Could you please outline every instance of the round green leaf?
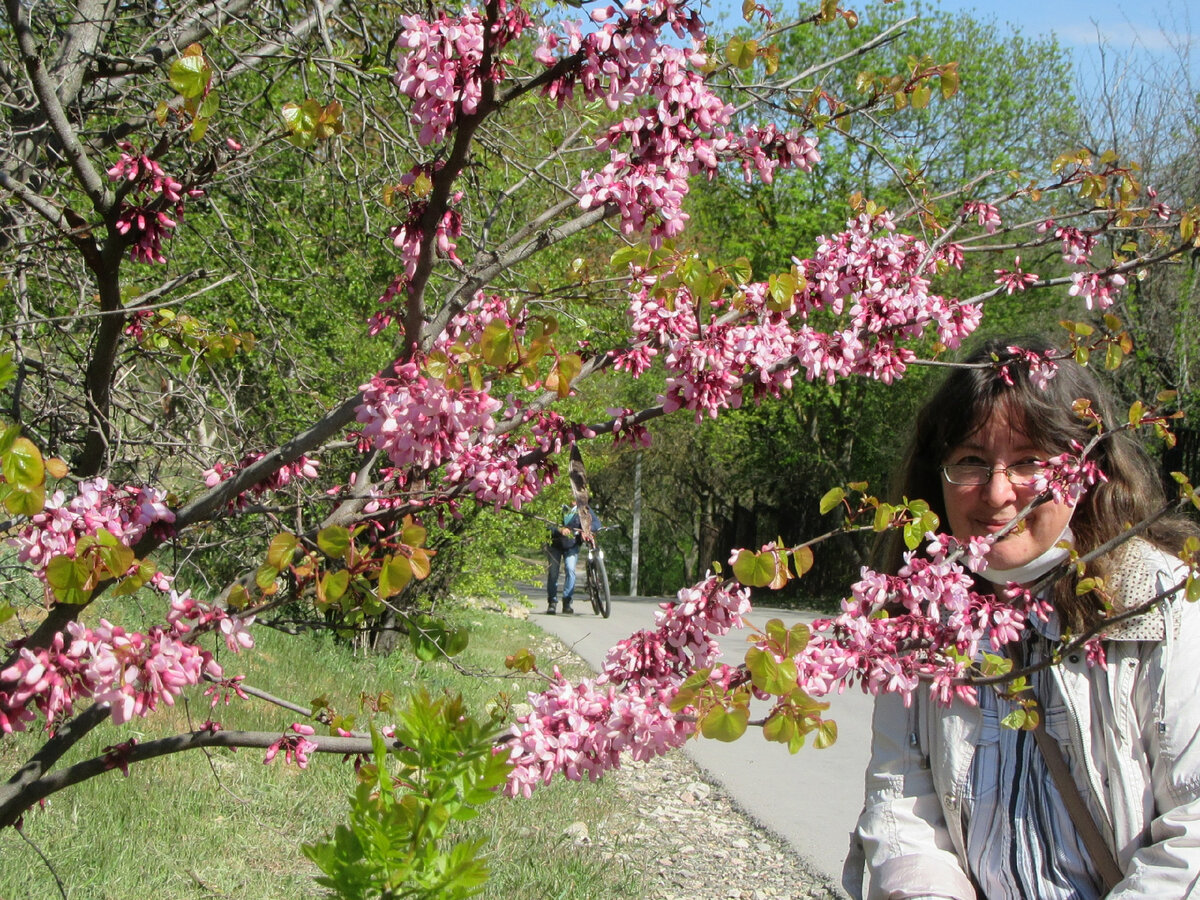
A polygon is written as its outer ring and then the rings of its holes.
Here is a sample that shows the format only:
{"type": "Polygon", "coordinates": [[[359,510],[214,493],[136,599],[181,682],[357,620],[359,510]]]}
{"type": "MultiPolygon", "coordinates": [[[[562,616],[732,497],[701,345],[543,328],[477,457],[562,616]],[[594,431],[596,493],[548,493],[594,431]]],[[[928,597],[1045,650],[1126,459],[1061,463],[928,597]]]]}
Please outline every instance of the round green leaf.
{"type": "Polygon", "coordinates": [[[701,720],[701,732],[704,737],[725,742],[730,742],[738,739],[745,733],[749,718],[749,708],[738,705],[729,710],[722,706],[716,706],[701,720]]]}
{"type": "Polygon", "coordinates": [[[4,455],[2,469],[5,480],[17,490],[28,491],[44,483],[45,469],[42,456],[36,445],[26,437],[16,437],[9,449],[4,455]]]}

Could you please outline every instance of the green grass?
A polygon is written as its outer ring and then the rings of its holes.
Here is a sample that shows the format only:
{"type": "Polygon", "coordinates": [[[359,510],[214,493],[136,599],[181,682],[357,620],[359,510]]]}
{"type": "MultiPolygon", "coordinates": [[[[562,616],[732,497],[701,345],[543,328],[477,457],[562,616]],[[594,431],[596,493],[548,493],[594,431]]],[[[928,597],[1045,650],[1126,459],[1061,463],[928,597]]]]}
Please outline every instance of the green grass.
{"type": "MultiPolygon", "coordinates": [[[[326,836],[342,819],[353,784],[353,769],[334,755],[315,754],[306,771],[277,763],[264,767],[261,750],[219,751],[207,755],[193,751],[133,766],[127,779],[116,771],[60,792],[24,816],[24,833],[50,861],[68,899],[93,900],[153,896],[158,900],[223,897],[258,898],[325,896],[313,880],[316,870],[301,854],[299,844],[326,836]]],[[[642,875],[608,859],[597,848],[573,845],[562,833],[570,823],[583,820],[594,833],[618,807],[612,785],[556,783],[527,798],[489,803],[464,836],[484,839],[493,874],[484,897],[584,898],[644,896],[642,875]]],[[[363,658],[326,636],[289,636],[259,628],[256,648],[237,657],[223,656],[227,674],[245,673],[249,684],[303,705],[322,695],[341,713],[359,713],[359,695],[390,691],[398,698],[418,687],[461,692],[475,711],[501,694],[518,703],[537,681],[458,674],[447,662],[420,664],[403,649],[390,658],[363,658]]],[[[503,672],[504,655],[529,646],[549,671],[544,633],[529,623],[486,610],[464,610],[458,617],[472,629],[471,646],[458,662],[473,672],[503,672]]],[[[51,900],[62,896],[48,867],[13,828],[0,832],[0,896],[6,900],[51,900]]],[[[120,729],[108,724],[97,729],[62,762],[67,765],[135,735],[143,741],[182,730],[209,717],[208,701],[195,692],[184,702],[120,729]]],[[[210,714],[227,729],[282,730],[299,716],[259,701],[237,701],[210,714]]],[[[0,738],[0,772],[12,773],[43,738],[40,733],[0,738]]],[[[565,671],[581,672],[577,663],[559,660],[565,671]]]]}

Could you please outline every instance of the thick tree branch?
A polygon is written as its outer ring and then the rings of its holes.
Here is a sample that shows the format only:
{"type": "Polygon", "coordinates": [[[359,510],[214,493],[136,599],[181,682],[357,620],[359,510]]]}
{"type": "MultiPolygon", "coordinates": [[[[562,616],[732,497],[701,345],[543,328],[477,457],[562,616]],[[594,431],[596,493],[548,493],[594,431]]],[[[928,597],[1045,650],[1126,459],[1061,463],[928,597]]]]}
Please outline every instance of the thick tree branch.
{"type": "Polygon", "coordinates": [[[4,0],[10,24],[16,37],[22,61],[46,119],[62,146],[67,160],[80,184],[98,213],[105,218],[113,206],[114,199],[99,171],[93,165],[67,116],[57,92],[57,88],[45,67],[29,24],[27,7],[19,0],[4,0]]]}

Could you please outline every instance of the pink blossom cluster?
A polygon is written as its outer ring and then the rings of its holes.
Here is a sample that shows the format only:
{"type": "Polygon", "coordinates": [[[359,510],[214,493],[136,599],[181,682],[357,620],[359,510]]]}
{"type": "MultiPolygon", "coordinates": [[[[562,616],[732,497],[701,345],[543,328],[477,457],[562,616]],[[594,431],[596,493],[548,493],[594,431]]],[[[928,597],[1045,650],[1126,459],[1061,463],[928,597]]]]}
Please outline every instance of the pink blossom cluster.
{"type": "Polygon", "coordinates": [[[140,197],[140,202],[132,204],[122,200],[115,227],[120,234],[130,236],[132,242],[130,257],[134,262],[165,263],[166,259],[162,252],[162,241],[178,223],[166,213],[166,208],[173,208],[176,218],[182,217],[185,198],[196,198],[204,196],[204,190],[197,188],[188,189],[181,183],[165,173],[157,161],[140,152],[130,142],[120,142],[121,157],[107,172],[111,181],[122,181],[133,186],[131,194],[140,197]]]}
{"type": "MultiPolygon", "coordinates": [[[[548,783],[557,772],[572,780],[599,777],[605,770],[618,767],[623,751],[636,760],[649,759],[682,745],[695,729],[694,723],[672,712],[669,705],[683,679],[694,670],[711,665],[718,651],[715,639],[744,624],[742,617],[749,609],[749,590],[709,576],[700,585],[680,591],[675,602],[662,604],[654,632],[642,631],[611,649],[599,679],[570,686],[555,668],[553,685],[542,693],[529,695],[532,712],[519,716],[513,727],[510,753],[514,766],[506,790],[511,795],[529,795],[538,784],[548,783]]],[[[717,678],[727,683],[733,672],[725,666],[717,678]]]]}
{"type": "Polygon", "coordinates": [[[1121,274],[1113,272],[1106,273],[1094,272],[1076,272],[1071,275],[1072,284],[1068,291],[1069,295],[1082,297],[1088,309],[1105,310],[1115,302],[1115,296],[1125,284],[1126,280],[1121,274]]]}
{"type": "Polygon", "coordinates": [[[1011,366],[1018,365],[1026,369],[1030,380],[1043,391],[1047,388],[1050,380],[1056,375],[1058,368],[1053,351],[1044,354],[1016,346],[1010,346],[1005,349],[1012,357],[999,368],[999,377],[1011,387],[1014,383],[1011,371],[1011,366]]]}
{"type": "Polygon", "coordinates": [[[124,330],[124,334],[136,341],[140,341],[143,337],[146,323],[153,318],[154,314],[152,310],[137,310],[132,313],[124,330]]]}
{"type": "Polygon", "coordinates": [[[522,464],[520,460],[532,450],[526,440],[507,436],[498,440],[483,441],[463,449],[446,465],[445,476],[449,485],[462,484],[480,503],[493,503],[497,508],[508,506],[517,509],[537,496],[553,479],[556,468],[545,463],[522,464]]]}
{"type": "Polygon", "coordinates": [[[601,26],[585,34],[578,22],[563,23],[563,39],[549,29],[540,29],[541,41],[534,58],[549,68],[558,65],[561,58],[583,56],[579,68],[569,67],[546,85],[545,93],[562,104],[573,98],[579,89],[587,100],[603,100],[611,111],[638,101],[646,105],[609,128],[597,144],[610,152],[609,162],[597,172],[585,172],[576,191],[583,209],[610,203],[618,208],[625,234],[648,232],[652,244],[681,233],[688,218],[681,205],[689,190],[688,178],[698,174],[714,177],[722,160],[739,160],[748,178],[753,171],[769,183],[777,168],[796,166],[808,171],[819,158],[813,141],[795,132],[782,133],[772,124],[737,135],[726,129],[734,110],[705,83],[705,33],[699,15],[673,0],[631,0],[619,10],[612,5],[594,10],[590,17],[601,26]],[[690,39],[690,46],[680,46],[661,40],[662,26],[669,23],[678,39],[690,39]]]}
{"type": "Polygon", "coordinates": [[[889,214],[851,220],[845,233],[821,239],[813,259],[793,260],[804,281],[786,308],[771,307],[769,286],[763,282],[741,286],[740,316],[715,310],[707,323],[697,321],[696,302],[685,287],[665,299],[642,284],[649,276],[635,268],[633,273],[639,288],[630,301],[631,347],[616,356],[616,365],[638,375],[649,369],[655,356],[663,353],[668,382],[662,399],[665,409],[689,408],[715,417],[721,408],[736,408],[742,401],[742,384],[752,383],[756,394],[775,394],[788,387],[799,365],[809,379],[865,375],[888,383],[902,376],[915,354],[898,343],[935,331],[938,341],[953,348],[976,328],[982,316],[980,305],[948,300],[931,293],[923,267],[940,260],[961,266],[961,247],[949,244],[933,250],[916,238],[898,233],[889,214]],[[810,317],[821,310],[843,318],[843,327],[835,331],[819,331],[808,324],[810,317]]]}
{"type": "Polygon", "coordinates": [[[538,784],[548,784],[556,772],[571,780],[597,779],[607,770],[619,768],[622,752],[637,760],[647,760],[682,746],[696,726],[676,716],[669,705],[678,687],[650,680],[618,691],[615,686],[586,679],[573,686],[555,668],[553,686],[539,694],[529,694],[532,711],[519,716],[512,727],[508,753],[513,764],[505,790],[509,796],[530,796],[538,784]]]}
{"type": "Polygon", "coordinates": [[[72,714],[75,701],[84,697],[109,705],[114,723],[121,724],[154,711],[160,702],[171,705],[185,686],[198,684],[204,677],[220,678],[223,672],[211,653],[192,642],[199,633],[216,628],[223,634],[227,646],[235,652],[254,643],[245,630],[252,620],[238,621],[220,608],[194,601],[189,594],[171,592],[171,610],[166,627],[156,626],[145,633],[131,632],[102,619],[94,629],[75,621],[68,624],[66,633],[57,633],[47,648],[20,648],[14,662],[0,674],[0,732],[23,730],[33,719],[32,707],[43,713],[49,731],[60,718],[72,714]]]}
{"type": "Polygon", "coordinates": [[[1062,256],[1065,262],[1082,265],[1087,264],[1096,245],[1096,236],[1069,226],[1061,226],[1055,227],[1053,220],[1049,220],[1038,229],[1044,231],[1054,227],[1054,236],[1060,240],[1062,245],[1062,256]]]}
{"type": "Polygon", "coordinates": [[[762,127],[748,129],[738,136],[730,132],[727,137],[731,142],[729,157],[740,160],[746,183],[752,182],[752,174],[756,174],[766,184],[772,183],[775,171],[780,168],[797,168],[805,172],[811,172],[813,166],[821,161],[815,140],[794,131],[782,132],[772,122],[762,127]]]}
{"type": "Polygon", "coordinates": [[[610,161],[597,172],[585,172],[577,189],[582,209],[609,203],[618,208],[626,235],[649,230],[649,240],[653,246],[684,231],[688,217],[681,206],[689,191],[688,178],[698,174],[714,178],[723,159],[739,159],[748,180],[753,171],[769,183],[778,167],[798,167],[807,172],[819,158],[814,141],[795,132],[782,133],[770,125],[738,135],[726,129],[733,110],[707,86],[702,75],[690,66],[704,63],[700,52],[665,46],[657,48],[642,93],[658,104],[612,126],[597,145],[610,151],[610,161]]]}
{"type": "Polygon", "coordinates": [[[635,421],[635,411],[628,408],[608,408],[607,413],[614,418],[611,427],[614,445],[626,444],[632,447],[644,448],[651,446],[651,436],[647,427],[635,421]]]}
{"type": "MultiPolygon", "coordinates": [[[[692,47],[703,47],[706,37],[700,15],[677,0],[628,0],[619,11],[611,5],[594,10],[590,17],[602,27],[585,34],[579,21],[567,21],[562,24],[565,43],[549,28],[539,28],[540,44],[533,57],[549,69],[557,64],[556,51],[563,57],[583,56],[583,64],[577,68],[570,68],[546,85],[544,93],[562,105],[573,100],[578,87],[586,100],[602,100],[613,111],[647,94],[658,52],[664,47],[660,40],[663,25],[669,25],[678,41],[689,37],[692,47]]],[[[696,54],[691,60],[698,65],[703,62],[704,55],[696,54]]]]}
{"type": "MultiPolygon", "coordinates": [[[[279,491],[285,488],[295,479],[315,480],[320,462],[301,454],[295,461],[284,465],[231,500],[230,508],[243,508],[249,501],[249,495],[260,496],[266,493],[279,491]]],[[[227,465],[219,461],[203,473],[206,486],[211,488],[235,476],[237,473],[263,458],[265,454],[256,452],[247,454],[239,462],[227,465]]]]}
{"type": "Polygon", "coordinates": [[[524,336],[529,313],[528,307],[523,306],[517,313],[510,312],[510,299],[496,294],[486,294],[480,291],[449,321],[433,347],[451,356],[456,355],[462,348],[478,344],[488,326],[497,321],[502,322],[517,340],[524,336]]]}
{"type": "Polygon", "coordinates": [[[467,387],[452,390],[439,380],[426,377],[414,361],[395,366],[396,377],[385,379],[378,376],[362,387],[363,401],[357,409],[356,418],[363,425],[362,434],[374,446],[385,452],[396,467],[432,469],[457,456],[492,432],[496,426],[493,415],[502,405],[485,391],[467,387]]]}
{"type": "Polygon", "coordinates": [[[931,697],[944,704],[958,697],[974,703],[975,687],[961,681],[985,640],[997,647],[1019,636],[1030,614],[1045,615],[1044,605],[1023,590],[1001,597],[974,592],[972,578],[954,558],[960,551],[956,541],[945,536],[935,536],[925,550],[928,556],[908,553],[898,575],[890,576],[864,568],[837,618],[813,622],[813,638],[797,658],[800,688],[815,696],[859,682],[868,693],[895,692],[909,701],[922,679],[929,680],[931,697]]]}
{"type": "MultiPolygon", "coordinates": [[[[393,280],[393,285],[403,285],[414,276],[423,244],[423,221],[428,209],[428,200],[424,197],[418,197],[410,201],[404,222],[390,230],[389,236],[400,253],[404,268],[403,280],[393,280]]],[[[456,253],[457,247],[456,241],[462,234],[462,214],[454,209],[446,209],[435,229],[435,248],[439,256],[461,263],[456,253]]],[[[418,178],[432,178],[441,167],[441,163],[430,166],[415,166],[401,178],[401,184],[407,187],[414,185],[418,178]]],[[[390,286],[379,302],[387,302],[393,299],[398,289],[390,286]]],[[[450,203],[459,203],[463,196],[462,192],[456,192],[451,198],[450,203]]]]}
{"type": "Polygon", "coordinates": [[[682,680],[691,672],[711,665],[719,653],[718,638],[735,628],[745,627],[743,617],[750,609],[749,589],[710,575],[697,585],[679,590],[675,602],[663,603],[655,618],[655,631],[643,630],[620,642],[610,650],[603,665],[602,680],[621,684],[641,678],[682,680]]]}
{"type": "Polygon", "coordinates": [[[796,260],[807,281],[794,300],[804,318],[821,309],[847,318],[843,329],[826,335],[805,326],[799,335],[799,358],[808,378],[824,377],[828,381],[854,374],[867,376],[889,383],[902,376],[913,354],[897,345],[898,340],[919,338],[932,327],[940,344],[956,348],[979,324],[983,310],[976,304],[948,300],[929,291],[929,282],[924,273],[928,265],[941,261],[960,268],[962,248],[949,243],[933,249],[915,237],[897,232],[890,212],[871,216],[860,214],[843,233],[821,239],[812,259],[796,260]]]}
{"type": "Polygon", "coordinates": [[[984,228],[988,234],[994,234],[1002,223],[998,210],[994,205],[981,201],[969,201],[964,204],[963,211],[964,218],[974,217],[980,226],[984,228]]]}
{"type": "MultiPolygon", "coordinates": [[[[1108,481],[1107,477],[1094,461],[1070,454],[1061,454],[1045,461],[1043,470],[1039,473],[1034,482],[1035,489],[1040,493],[1048,492],[1057,502],[1075,504],[1091,486],[1108,481]]],[[[1077,454],[1083,449],[1073,442],[1077,454]]]]}
{"type": "MultiPolygon", "coordinates": [[[[404,273],[400,273],[391,280],[378,300],[378,304],[390,306],[408,282],[408,276],[404,273]]],[[[368,334],[373,337],[385,331],[394,319],[394,312],[389,308],[380,311],[371,316],[368,322],[368,334]]]]}
{"type": "MultiPolygon", "coordinates": [[[[460,117],[477,112],[483,93],[480,67],[484,58],[486,21],[477,9],[467,7],[459,17],[441,13],[433,22],[414,15],[400,16],[401,29],[397,42],[397,71],[393,79],[400,91],[413,100],[412,118],[420,126],[419,141],[424,146],[442,140],[460,117]]],[[[490,46],[494,55],[488,77],[496,82],[503,77],[505,63],[498,52],[527,27],[531,19],[518,2],[498,1],[499,19],[493,27],[490,46]]]]}
{"type": "Polygon", "coordinates": [[[47,499],[43,510],[33,516],[9,543],[17,548],[19,561],[31,563],[39,577],[44,577],[44,570],[50,559],[60,555],[73,556],[79,539],[85,535],[94,535],[102,528],[127,546],[133,546],[153,527],[169,527],[176,517],[165,502],[166,492],[148,487],[133,486],[113,487],[103,476],[79,483],[77,494],[68,501],[62,490],[57,490],[47,499]]]}
{"type": "Polygon", "coordinates": [[[269,746],[265,755],[264,764],[269,764],[283,751],[285,763],[295,763],[299,768],[303,769],[307,767],[308,755],[317,750],[318,746],[315,742],[306,739],[315,733],[315,729],[311,726],[303,723],[292,723],[291,728],[292,733],[282,735],[279,740],[269,746]]]}
{"type": "Polygon", "coordinates": [[[1028,285],[1036,283],[1039,279],[1038,274],[1024,272],[1021,267],[1020,256],[1014,258],[1014,270],[995,269],[993,273],[998,276],[994,283],[1002,286],[1008,295],[1025,290],[1028,285]]]}

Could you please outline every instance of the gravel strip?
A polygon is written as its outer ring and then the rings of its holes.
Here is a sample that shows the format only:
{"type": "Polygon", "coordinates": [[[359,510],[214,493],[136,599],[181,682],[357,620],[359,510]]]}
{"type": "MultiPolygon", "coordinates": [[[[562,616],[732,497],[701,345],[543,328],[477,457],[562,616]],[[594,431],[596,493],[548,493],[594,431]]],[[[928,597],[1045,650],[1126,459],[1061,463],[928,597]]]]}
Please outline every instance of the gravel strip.
{"type": "Polygon", "coordinates": [[[627,801],[621,813],[605,822],[602,834],[576,834],[573,839],[593,843],[602,853],[638,865],[654,889],[648,896],[660,900],[829,900],[843,896],[840,890],[807,867],[792,847],[745,815],[720,788],[703,781],[699,769],[680,751],[643,763],[629,763],[613,774],[619,795],[627,801]]]}

